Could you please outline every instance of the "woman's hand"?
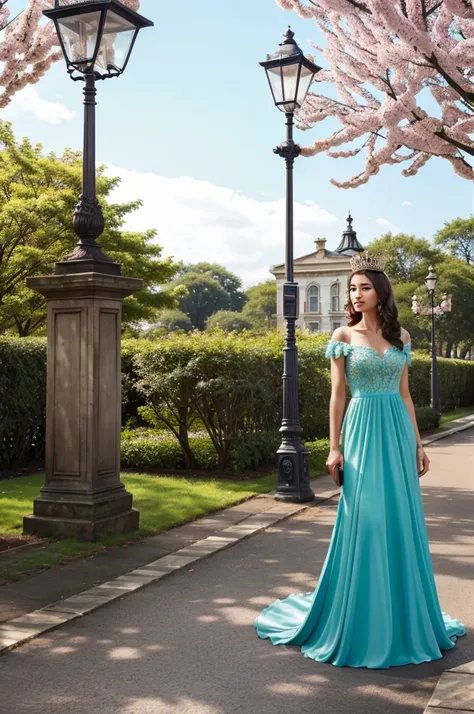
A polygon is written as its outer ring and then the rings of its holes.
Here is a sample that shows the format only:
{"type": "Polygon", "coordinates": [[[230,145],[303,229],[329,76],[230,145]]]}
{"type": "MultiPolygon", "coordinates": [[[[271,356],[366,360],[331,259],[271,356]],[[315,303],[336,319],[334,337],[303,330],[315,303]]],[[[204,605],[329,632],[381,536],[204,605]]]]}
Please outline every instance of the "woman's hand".
{"type": "Polygon", "coordinates": [[[326,464],[328,470],[337,486],[337,480],[335,472],[335,469],[338,464],[343,468],[343,455],[339,449],[331,449],[327,459],[326,464]]]}
{"type": "Polygon", "coordinates": [[[419,477],[420,477],[427,473],[429,470],[430,461],[422,445],[417,446],[417,461],[418,473],[419,477]]]}

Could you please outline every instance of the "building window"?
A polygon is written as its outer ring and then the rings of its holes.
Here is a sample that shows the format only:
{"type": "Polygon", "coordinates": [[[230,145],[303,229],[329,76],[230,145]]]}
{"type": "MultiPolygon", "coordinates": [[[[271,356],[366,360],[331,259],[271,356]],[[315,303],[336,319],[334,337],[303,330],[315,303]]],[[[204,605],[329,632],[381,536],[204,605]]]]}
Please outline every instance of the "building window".
{"type": "Polygon", "coordinates": [[[309,288],[308,292],[309,302],[309,312],[319,312],[319,288],[314,285],[309,288]]]}
{"type": "Polygon", "coordinates": [[[314,334],[319,332],[319,322],[311,322],[309,323],[308,324],[308,330],[310,334],[314,334]]]}
{"type": "Polygon", "coordinates": [[[340,304],[339,289],[340,285],[338,281],[331,286],[331,310],[334,312],[339,312],[340,308],[340,304]]]}
{"type": "Polygon", "coordinates": [[[339,322],[333,322],[333,330],[335,330],[341,327],[341,323],[339,322]]]}

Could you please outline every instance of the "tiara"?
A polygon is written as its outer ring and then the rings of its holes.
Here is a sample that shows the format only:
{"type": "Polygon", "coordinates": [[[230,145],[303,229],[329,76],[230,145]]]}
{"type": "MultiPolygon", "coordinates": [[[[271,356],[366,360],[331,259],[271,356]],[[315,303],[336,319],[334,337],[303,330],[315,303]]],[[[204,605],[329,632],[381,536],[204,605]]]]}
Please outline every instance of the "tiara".
{"type": "Polygon", "coordinates": [[[350,260],[351,273],[352,273],[364,270],[370,270],[380,272],[384,272],[385,265],[385,261],[380,254],[374,255],[370,255],[366,250],[353,256],[350,260]]]}

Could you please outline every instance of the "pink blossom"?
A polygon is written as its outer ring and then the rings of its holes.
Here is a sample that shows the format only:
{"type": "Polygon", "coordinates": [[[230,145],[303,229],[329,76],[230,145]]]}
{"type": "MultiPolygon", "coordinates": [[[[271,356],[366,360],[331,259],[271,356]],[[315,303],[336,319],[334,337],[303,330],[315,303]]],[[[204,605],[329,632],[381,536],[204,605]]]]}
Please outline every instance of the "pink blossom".
{"type": "MultiPolygon", "coordinates": [[[[58,49],[59,41],[52,22],[41,23],[43,10],[54,7],[54,0],[28,0],[25,10],[15,19],[8,24],[10,17],[10,10],[6,4],[0,10],[0,29],[4,28],[4,36],[0,44],[0,62],[4,63],[0,76],[0,86],[4,89],[0,94],[0,108],[7,106],[14,94],[30,83],[36,83],[48,70],[53,63],[61,59],[63,55],[58,49]]],[[[136,12],[139,8],[140,0],[121,0],[123,4],[136,12]]]]}
{"type": "Polygon", "coordinates": [[[308,130],[328,118],[336,118],[341,126],[329,136],[316,139],[302,150],[304,157],[326,152],[333,158],[351,158],[364,151],[366,164],[363,171],[347,181],[332,183],[347,188],[365,184],[384,164],[409,163],[402,175],[414,175],[434,155],[448,160],[459,175],[473,180],[474,174],[471,163],[474,152],[472,136],[474,129],[474,9],[464,0],[366,0],[356,3],[352,0],[276,0],[282,9],[295,12],[301,17],[315,19],[328,44],[322,52],[326,61],[326,69],[318,73],[305,103],[297,115],[300,128],[308,130]],[[427,88],[439,106],[432,117],[423,106],[427,88]],[[335,90],[327,97],[326,83],[331,83],[335,90]]]}

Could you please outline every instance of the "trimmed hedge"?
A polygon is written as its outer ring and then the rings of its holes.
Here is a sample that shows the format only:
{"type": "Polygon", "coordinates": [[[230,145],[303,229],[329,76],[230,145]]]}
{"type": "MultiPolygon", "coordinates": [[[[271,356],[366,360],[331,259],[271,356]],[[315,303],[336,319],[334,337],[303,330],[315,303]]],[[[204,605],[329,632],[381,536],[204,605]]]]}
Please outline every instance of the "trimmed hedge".
{"type": "Polygon", "coordinates": [[[45,439],[46,376],[46,340],[39,338],[28,339],[0,338],[0,476],[6,471],[43,458],[45,439]]]}
{"type": "Polygon", "coordinates": [[[440,426],[440,416],[433,408],[429,407],[415,407],[416,418],[418,426],[420,432],[424,432],[433,430],[440,426]]]}
{"type": "MultiPolygon", "coordinates": [[[[121,442],[121,464],[125,467],[141,469],[155,469],[159,470],[172,469],[181,469],[185,467],[182,450],[179,443],[173,435],[149,435],[141,434],[135,437],[133,432],[123,432],[121,442]]],[[[197,469],[212,469],[217,467],[217,455],[209,437],[196,436],[190,438],[191,447],[196,460],[197,469]]]]}
{"type": "MultiPolygon", "coordinates": [[[[184,469],[185,465],[182,451],[176,438],[170,435],[165,436],[149,430],[148,434],[140,429],[137,436],[133,431],[126,431],[122,433],[121,447],[121,462],[124,467],[142,469],[154,469],[158,470],[175,469],[184,469]]],[[[249,470],[254,470],[263,465],[276,463],[276,453],[279,443],[278,433],[262,433],[252,434],[235,442],[232,448],[229,463],[230,471],[238,473],[249,470]]],[[[189,437],[190,446],[195,460],[195,468],[201,470],[216,470],[218,466],[218,457],[212,441],[208,436],[195,434],[189,437]]]]}
{"type": "MultiPolygon", "coordinates": [[[[124,431],[122,435],[121,450],[121,460],[124,467],[149,470],[184,469],[183,455],[178,442],[174,437],[160,434],[151,430],[124,431]]],[[[233,447],[230,462],[230,471],[237,473],[256,469],[263,465],[276,464],[276,451],[280,443],[280,435],[275,432],[250,435],[238,441],[233,447]]],[[[196,460],[196,468],[202,470],[216,470],[218,466],[217,455],[209,436],[195,434],[190,437],[191,447],[196,460]]],[[[322,439],[305,443],[310,455],[310,461],[314,468],[324,469],[324,464],[329,451],[329,439],[322,439]]]]}
{"type": "MultiPolygon", "coordinates": [[[[185,417],[191,424],[188,432],[205,429],[209,435],[207,442],[189,437],[195,468],[213,468],[219,454],[220,465],[238,471],[255,468],[264,463],[271,463],[278,444],[281,419],[283,346],[281,332],[275,331],[261,336],[252,334],[202,333],[187,335],[168,335],[155,340],[124,340],[122,350],[123,390],[123,423],[133,419],[139,426],[143,421],[141,414],[153,412],[154,426],[170,431],[170,427],[160,420],[164,417],[177,428],[179,415],[167,399],[171,396],[179,408],[187,410],[185,417]]],[[[41,338],[0,338],[0,473],[40,459],[44,452],[46,368],[46,340],[41,338]]],[[[328,336],[298,335],[300,417],[305,443],[327,437],[330,388],[329,364],[324,355],[328,336]]],[[[441,407],[444,411],[474,404],[474,362],[441,358],[439,363],[441,407]]],[[[430,358],[415,351],[410,376],[410,385],[421,430],[435,428],[431,411],[420,410],[430,402],[430,358]]],[[[134,452],[144,468],[151,461],[162,464],[175,463],[178,451],[183,453],[178,439],[170,435],[172,445],[139,447],[124,437],[124,465],[135,461],[134,452]]]]}
{"type": "MultiPolygon", "coordinates": [[[[456,359],[438,358],[440,404],[442,411],[448,411],[462,407],[474,405],[474,362],[456,359]]],[[[410,389],[415,406],[424,406],[430,404],[431,384],[431,358],[424,354],[420,354],[415,351],[412,359],[413,365],[411,369],[410,384],[410,389]]]]}

